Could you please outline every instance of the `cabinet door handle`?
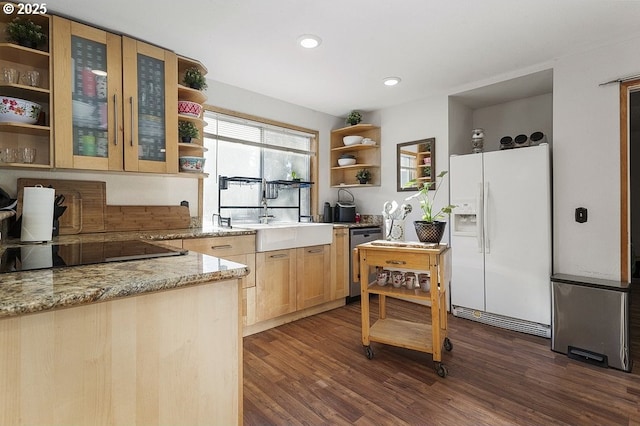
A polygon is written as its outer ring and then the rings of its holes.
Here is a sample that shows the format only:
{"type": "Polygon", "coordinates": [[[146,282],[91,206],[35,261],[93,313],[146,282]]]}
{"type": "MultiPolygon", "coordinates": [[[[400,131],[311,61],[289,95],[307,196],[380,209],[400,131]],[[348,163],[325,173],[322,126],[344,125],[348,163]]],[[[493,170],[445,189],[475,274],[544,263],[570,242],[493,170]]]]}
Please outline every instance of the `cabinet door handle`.
{"type": "Polygon", "coordinates": [[[130,112],[131,124],[130,131],[131,129],[130,138],[130,146],[134,146],[134,137],[133,133],[134,123],[134,102],[133,97],[130,97],[129,102],[130,100],[130,112]]]}
{"type": "Polygon", "coordinates": [[[286,254],[274,254],[276,255],[271,255],[268,257],[273,258],[284,258],[289,256],[286,254]]]}
{"type": "Polygon", "coordinates": [[[114,145],[117,146],[118,144],[118,109],[117,94],[113,94],[114,108],[114,145]]]}
{"type": "Polygon", "coordinates": [[[386,262],[387,264],[398,265],[402,265],[406,264],[406,261],[396,260],[387,260],[386,262]]]}
{"type": "Polygon", "coordinates": [[[315,248],[317,249],[311,249],[306,252],[308,253],[318,253],[323,252],[323,249],[319,248],[315,248]]]}
{"type": "Polygon", "coordinates": [[[222,249],[229,249],[233,247],[232,245],[228,244],[224,245],[211,246],[211,249],[215,250],[222,249]]]}

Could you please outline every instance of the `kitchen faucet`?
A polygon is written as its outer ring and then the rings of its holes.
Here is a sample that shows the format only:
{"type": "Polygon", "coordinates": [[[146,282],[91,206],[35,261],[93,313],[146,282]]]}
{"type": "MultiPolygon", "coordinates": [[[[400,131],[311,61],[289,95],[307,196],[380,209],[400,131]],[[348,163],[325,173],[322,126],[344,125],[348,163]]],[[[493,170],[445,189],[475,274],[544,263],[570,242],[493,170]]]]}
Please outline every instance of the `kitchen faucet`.
{"type": "Polygon", "coordinates": [[[221,227],[225,227],[232,228],[231,223],[231,217],[223,217],[219,214],[217,213],[213,213],[212,216],[212,222],[215,226],[215,221],[214,219],[217,215],[218,219],[218,226],[221,227]]]}

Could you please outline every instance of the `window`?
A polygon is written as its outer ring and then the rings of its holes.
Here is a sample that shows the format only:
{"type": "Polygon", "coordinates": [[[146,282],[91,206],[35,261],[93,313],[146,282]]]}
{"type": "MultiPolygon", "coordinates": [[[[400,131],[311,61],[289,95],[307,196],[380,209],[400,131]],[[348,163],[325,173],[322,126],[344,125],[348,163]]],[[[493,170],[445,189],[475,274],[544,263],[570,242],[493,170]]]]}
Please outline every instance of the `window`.
{"type": "Polygon", "coordinates": [[[268,214],[273,216],[269,221],[284,222],[296,221],[312,215],[316,205],[317,191],[314,185],[292,185],[272,183],[276,181],[290,181],[295,177],[304,182],[315,182],[316,178],[317,162],[316,148],[317,132],[277,123],[262,121],[258,119],[227,114],[208,108],[205,112],[204,144],[206,151],[205,173],[210,174],[203,184],[203,206],[204,222],[211,220],[213,212],[232,219],[232,223],[256,223],[264,212],[262,203],[263,195],[267,195],[268,214]],[[242,182],[230,181],[226,190],[219,190],[219,176],[252,178],[242,182]],[[262,179],[268,182],[268,193],[263,194],[262,179]]]}

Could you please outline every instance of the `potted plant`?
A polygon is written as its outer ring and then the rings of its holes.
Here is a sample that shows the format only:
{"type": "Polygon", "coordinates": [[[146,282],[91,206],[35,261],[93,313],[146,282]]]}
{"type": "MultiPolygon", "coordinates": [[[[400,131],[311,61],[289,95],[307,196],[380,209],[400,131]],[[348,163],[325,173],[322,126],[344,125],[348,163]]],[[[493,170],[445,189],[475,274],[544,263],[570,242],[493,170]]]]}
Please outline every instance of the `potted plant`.
{"type": "Polygon", "coordinates": [[[418,238],[421,242],[439,243],[444,233],[446,222],[437,220],[448,216],[456,206],[449,204],[434,212],[434,201],[442,182],[442,178],[447,174],[447,171],[442,171],[436,177],[436,183],[432,182],[419,182],[415,179],[406,183],[405,187],[417,186],[419,191],[405,200],[407,201],[418,198],[423,215],[421,221],[414,221],[414,224],[418,238]],[[432,197],[430,197],[429,191],[435,183],[435,188],[432,197]]]}
{"type": "Polygon", "coordinates": [[[350,113],[346,119],[346,123],[350,125],[355,125],[361,122],[362,120],[362,116],[360,112],[354,110],[350,113]]]}
{"type": "Polygon", "coordinates": [[[208,87],[205,76],[201,72],[197,67],[192,67],[187,69],[184,76],[183,80],[184,84],[191,88],[198,90],[203,90],[208,87]]]}
{"type": "Polygon", "coordinates": [[[36,48],[45,43],[47,38],[41,26],[26,18],[17,17],[7,24],[6,29],[7,38],[9,42],[13,42],[25,47],[36,48]]]}
{"type": "Polygon", "coordinates": [[[182,141],[186,143],[190,143],[192,138],[197,138],[199,135],[199,131],[195,124],[191,122],[187,121],[179,121],[178,125],[178,129],[179,135],[182,141]]]}
{"type": "Polygon", "coordinates": [[[371,172],[367,169],[360,169],[356,174],[356,178],[359,180],[360,184],[366,184],[371,178],[371,172]]]}

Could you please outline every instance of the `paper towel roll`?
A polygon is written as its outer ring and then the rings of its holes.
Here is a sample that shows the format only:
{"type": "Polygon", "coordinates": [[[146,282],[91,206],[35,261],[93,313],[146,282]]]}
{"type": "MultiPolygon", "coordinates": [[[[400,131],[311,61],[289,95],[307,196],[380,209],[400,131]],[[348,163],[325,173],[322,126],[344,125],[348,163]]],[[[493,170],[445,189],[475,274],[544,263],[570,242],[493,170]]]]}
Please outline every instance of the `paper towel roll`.
{"type": "Polygon", "coordinates": [[[51,241],[53,230],[53,220],[55,193],[54,188],[44,188],[40,186],[34,187],[25,187],[23,195],[21,241],[25,242],[42,241],[51,241]]]}

